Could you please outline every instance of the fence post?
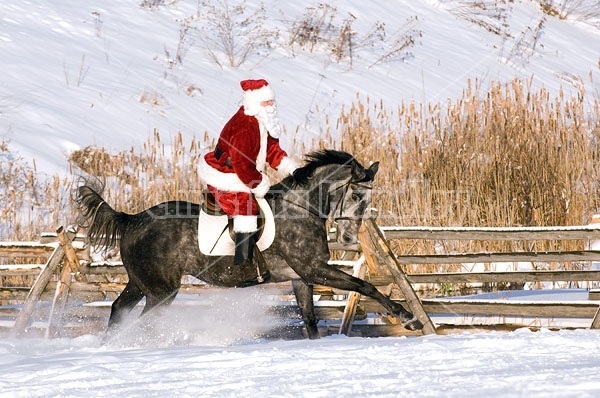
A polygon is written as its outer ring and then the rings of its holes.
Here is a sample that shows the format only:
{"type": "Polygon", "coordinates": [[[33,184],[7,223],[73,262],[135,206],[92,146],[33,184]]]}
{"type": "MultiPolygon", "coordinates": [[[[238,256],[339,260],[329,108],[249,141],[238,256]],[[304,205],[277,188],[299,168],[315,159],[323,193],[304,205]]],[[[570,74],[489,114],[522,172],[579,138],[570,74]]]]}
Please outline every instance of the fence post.
{"type": "Polygon", "coordinates": [[[57,234],[59,242],[65,253],[65,260],[61,274],[58,282],[49,317],[46,337],[49,338],[59,337],[60,333],[60,327],[62,327],[64,310],[67,300],[72,280],[74,275],[78,275],[79,269],[79,263],[74,249],[71,244],[71,240],[65,232],[62,226],[57,229],[57,234]]]}
{"type": "Polygon", "coordinates": [[[423,306],[420,300],[416,294],[396,258],[383,234],[375,222],[374,218],[366,218],[364,221],[371,240],[380,256],[384,261],[391,273],[395,282],[402,292],[410,309],[423,325],[422,334],[436,334],[436,330],[431,320],[425,311],[423,306]]]}
{"type": "Polygon", "coordinates": [[[25,329],[34,310],[36,305],[58,266],[63,259],[65,253],[62,246],[58,245],[48,259],[43,269],[34,283],[23,305],[21,310],[18,314],[10,334],[11,337],[17,337],[22,334],[25,329]]]}
{"type": "MultiPolygon", "coordinates": [[[[344,310],[340,325],[339,334],[349,335],[356,314],[356,310],[361,297],[360,293],[352,291],[348,296],[347,304],[344,310]]],[[[362,252],[364,259],[353,271],[353,276],[362,279],[364,278],[366,271],[366,264],[373,260],[372,259],[368,250],[363,249],[362,252]]],[[[366,232],[364,224],[362,224],[359,231],[358,236],[362,247],[364,247],[365,235],[366,232]]]]}
{"type": "MultiPolygon", "coordinates": [[[[378,273],[376,272],[382,269],[377,265],[372,256],[373,250],[372,245],[369,240],[365,224],[362,222],[358,235],[361,247],[362,254],[364,257],[364,261],[357,270],[354,271],[353,276],[364,279],[367,267],[371,273],[378,273]]],[[[359,303],[361,296],[359,292],[349,292],[348,299],[342,318],[339,333],[340,334],[349,335],[356,313],[356,309],[359,303]]]]}
{"type": "Polygon", "coordinates": [[[600,329],[600,306],[593,319],[591,324],[590,329],[600,329]]]}

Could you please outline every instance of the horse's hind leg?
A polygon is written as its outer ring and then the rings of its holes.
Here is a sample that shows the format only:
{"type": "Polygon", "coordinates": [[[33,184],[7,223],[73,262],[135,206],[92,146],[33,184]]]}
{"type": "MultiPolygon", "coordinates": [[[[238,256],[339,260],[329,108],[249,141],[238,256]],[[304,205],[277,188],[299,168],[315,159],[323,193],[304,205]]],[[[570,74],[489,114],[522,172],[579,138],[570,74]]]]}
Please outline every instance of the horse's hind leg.
{"type": "Polygon", "coordinates": [[[143,310],[141,314],[142,316],[160,307],[170,305],[174,299],[178,292],[178,288],[171,292],[162,292],[159,294],[154,294],[146,296],[146,303],[143,310]]]}
{"type": "Polygon", "coordinates": [[[137,304],[142,299],[144,295],[137,285],[130,281],[129,281],[125,288],[119,296],[113,303],[111,308],[111,312],[108,323],[109,330],[113,329],[122,322],[126,314],[130,312],[137,304]]]}
{"type": "Polygon", "coordinates": [[[311,339],[317,339],[320,337],[317,325],[317,321],[314,310],[313,293],[313,287],[310,285],[299,279],[292,280],[292,284],[297,302],[307,331],[308,337],[311,339]]]}

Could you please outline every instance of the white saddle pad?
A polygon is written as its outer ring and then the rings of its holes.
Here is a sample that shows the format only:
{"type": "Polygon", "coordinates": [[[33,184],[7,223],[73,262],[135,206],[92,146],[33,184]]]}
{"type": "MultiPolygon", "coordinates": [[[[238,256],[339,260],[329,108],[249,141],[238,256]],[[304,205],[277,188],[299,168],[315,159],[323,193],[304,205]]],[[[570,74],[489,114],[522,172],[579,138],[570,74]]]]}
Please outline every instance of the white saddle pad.
{"type": "MultiPolygon", "coordinates": [[[[210,215],[200,210],[198,229],[198,239],[200,251],[205,255],[212,256],[233,256],[235,252],[235,243],[230,236],[228,229],[228,219],[227,215],[219,216],[210,215]]],[[[262,251],[266,250],[273,242],[275,234],[275,225],[272,211],[265,198],[258,198],[257,202],[264,216],[264,228],[261,236],[257,244],[258,249],[262,251]]]]}

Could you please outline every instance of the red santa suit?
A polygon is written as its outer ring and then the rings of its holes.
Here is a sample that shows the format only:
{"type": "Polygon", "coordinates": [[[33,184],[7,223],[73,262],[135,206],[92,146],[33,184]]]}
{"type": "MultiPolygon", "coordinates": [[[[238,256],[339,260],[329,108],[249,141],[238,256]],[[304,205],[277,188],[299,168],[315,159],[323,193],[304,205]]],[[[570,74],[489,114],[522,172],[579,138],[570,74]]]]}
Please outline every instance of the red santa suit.
{"type": "Polygon", "coordinates": [[[237,112],[227,123],[222,130],[215,150],[206,154],[201,162],[200,175],[225,213],[234,218],[234,232],[253,232],[257,230],[257,220],[258,210],[252,196],[263,197],[270,189],[270,182],[264,168],[268,164],[283,176],[291,174],[298,164],[279,146],[279,126],[273,127],[269,131],[263,115],[266,111],[260,104],[274,99],[274,93],[265,80],[246,80],[241,82],[243,92],[243,103],[237,112]]]}

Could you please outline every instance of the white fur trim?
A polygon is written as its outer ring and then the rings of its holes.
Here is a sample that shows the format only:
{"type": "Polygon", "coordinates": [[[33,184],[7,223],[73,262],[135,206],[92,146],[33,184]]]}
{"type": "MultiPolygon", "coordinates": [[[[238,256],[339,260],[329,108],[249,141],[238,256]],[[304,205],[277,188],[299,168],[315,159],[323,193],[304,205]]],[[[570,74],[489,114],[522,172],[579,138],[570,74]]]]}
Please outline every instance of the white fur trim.
{"type": "Polygon", "coordinates": [[[266,164],[267,147],[268,137],[268,133],[262,123],[259,123],[260,141],[260,147],[259,152],[257,156],[256,163],[256,168],[259,172],[264,173],[266,164]]]}
{"type": "Polygon", "coordinates": [[[260,183],[254,188],[250,191],[257,197],[260,198],[264,197],[269,190],[270,188],[270,181],[269,177],[265,174],[262,174],[262,179],[260,183]]]}
{"type": "Polygon", "coordinates": [[[254,232],[258,230],[258,216],[244,216],[238,215],[233,217],[233,228],[234,232],[240,232],[245,233],[254,232]]]}
{"type": "Polygon", "coordinates": [[[299,163],[294,159],[289,156],[285,156],[281,161],[278,167],[277,168],[277,173],[279,177],[284,178],[291,174],[299,167],[299,163]]]}
{"type": "Polygon", "coordinates": [[[251,192],[251,189],[247,185],[243,183],[235,173],[224,173],[210,166],[205,160],[204,156],[201,156],[200,163],[198,167],[199,177],[203,183],[210,185],[222,191],[241,192],[251,192]]]}
{"type": "Polygon", "coordinates": [[[270,85],[266,85],[256,90],[247,90],[243,92],[243,96],[242,103],[244,107],[244,113],[250,116],[254,116],[258,113],[261,102],[266,101],[273,100],[275,97],[274,91],[271,89],[270,85]]]}

